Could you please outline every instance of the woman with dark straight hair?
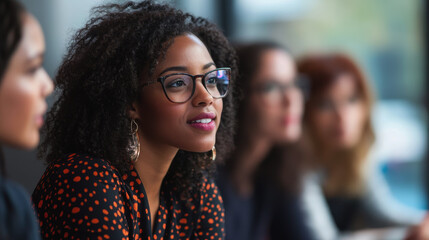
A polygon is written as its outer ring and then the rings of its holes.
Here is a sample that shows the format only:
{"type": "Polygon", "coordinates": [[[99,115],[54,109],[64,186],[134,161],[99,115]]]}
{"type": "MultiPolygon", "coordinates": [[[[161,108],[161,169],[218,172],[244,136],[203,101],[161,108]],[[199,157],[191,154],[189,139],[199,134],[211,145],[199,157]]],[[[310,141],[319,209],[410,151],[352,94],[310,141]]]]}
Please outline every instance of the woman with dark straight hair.
{"type": "Polygon", "coordinates": [[[301,211],[300,204],[301,178],[305,166],[304,155],[298,142],[301,134],[301,119],[304,101],[301,82],[297,77],[295,63],[290,53],[281,45],[271,42],[258,42],[237,47],[237,51],[239,58],[239,77],[237,82],[243,93],[239,100],[237,119],[238,126],[235,141],[236,148],[220,168],[217,182],[225,203],[227,239],[240,240],[282,239],[307,240],[314,238],[305,226],[305,217],[301,211]]]}
{"type": "Polygon", "coordinates": [[[1,0],[0,5],[0,164],[1,171],[0,178],[0,239],[40,239],[39,233],[35,218],[27,194],[24,189],[6,178],[6,173],[4,159],[1,149],[1,144],[22,149],[32,149],[39,143],[39,129],[43,123],[43,115],[47,107],[45,99],[52,91],[53,87],[52,82],[42,67],[45,45],[42,30],[37,20],[18,3],[11,0],[1,0]]]}

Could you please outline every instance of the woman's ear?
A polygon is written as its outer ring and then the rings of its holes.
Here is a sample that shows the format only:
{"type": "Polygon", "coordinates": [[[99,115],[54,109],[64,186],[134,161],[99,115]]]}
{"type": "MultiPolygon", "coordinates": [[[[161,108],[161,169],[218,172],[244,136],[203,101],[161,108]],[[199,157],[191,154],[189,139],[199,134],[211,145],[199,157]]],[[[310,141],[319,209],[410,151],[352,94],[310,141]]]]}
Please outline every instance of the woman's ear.
{"type": "Polygon", "coordinates": [[[132,104],[129,109],[128,112],[129,117],[132,119],[136,119],[140,120],[140,115],[138,109],[139,109],[136,103],[132,103],[132,104]]]}

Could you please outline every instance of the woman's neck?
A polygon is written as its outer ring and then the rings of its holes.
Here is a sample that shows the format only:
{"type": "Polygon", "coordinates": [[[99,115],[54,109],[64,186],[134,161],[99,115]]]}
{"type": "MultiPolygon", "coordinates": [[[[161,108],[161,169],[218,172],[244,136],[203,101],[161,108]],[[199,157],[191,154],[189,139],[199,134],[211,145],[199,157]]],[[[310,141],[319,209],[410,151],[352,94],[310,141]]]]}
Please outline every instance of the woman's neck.
{"type": "Polygon", "coordinates": [[[159,197],[159,195],[162,183],[166,175],[174,157],[179,149],[169,146],[163,145],[163,146],[152,144],[147,142],[141,141],[141,151],[137,161],[133,164],[136,170],[139,174],[141,180],[144,186],[146,193],[149,198],[154,198],[159,197]]]}
{"type": "Polygon", "coordinates": [[[138,173],[144,187],[148,201],[150,213],[152,231],[154,230],[155,220],[160,203],[160,197],[161,185],[176,154],[178,149],[168,145],[158,144],[154,142],[144,141],[140,136],[140,154],[137,160],[133,165],[138,173]]]}
{"type": "Polygon", "coordinates": [[[239,191],[243,195],[250,195],[253,191],[253,178],[257,168],[265,158],[268,153],[272,147],[271,142],[266,139],[262,138],[253,137],[249,137],[241,146],[238,146],[236,151],[233,156],[234,160],[234,164],[231,171],[231,177],[239,191]]]}

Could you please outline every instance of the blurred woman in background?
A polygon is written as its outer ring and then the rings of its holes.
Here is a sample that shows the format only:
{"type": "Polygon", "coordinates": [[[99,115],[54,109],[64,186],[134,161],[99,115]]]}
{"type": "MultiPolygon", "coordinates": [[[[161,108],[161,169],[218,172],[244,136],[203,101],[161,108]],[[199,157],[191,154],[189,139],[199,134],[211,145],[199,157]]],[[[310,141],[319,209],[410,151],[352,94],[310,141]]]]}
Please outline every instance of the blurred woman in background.
{"type": "MultiPolygon", "coordinates": [[[[0,5],[0,133],[0,144],[25,149],[33,149],[39,142],[39,129],[43,123],[43,115],[47,108],[45,99],[53,90],[53,83],[42,66],[45,46],[42,30],[37,20],[29,13],[25,11],[21,5],[14,1],[8,0],[1,0],[0,5]]],[[[0,145],[0,160],[2,173],[0,175],[0,239],[40,239],[39,232],[27,193],[19,186],[6,179],[4,161],[0,145]]]]}
{"type": "Polygon", "coordinates": [[[238,84],[244,94],[238,101],[238,128],[235,140],[236,149],[219,168],[219,174],[217,180],[224,202],[226,214],[226,233],[227,239],[239,240],[264,239],[312,239],[305,227],[304,218],[299,207],[300,176],[303,165],[296,143],[301,134],[301,118],[303,110],[303,94],[299,86],[295,63],[292,57],[284,47],[272,42],[261,42],[238,47],[239,65],[239,75],[238,84]]]}
{"type": "MultiPolygon", "coordinates": [[[[299,72],[307,77],[311,87],[310,94],[305,106],[304,123],[306,142],[310,145],[314,159],[313,163],[317,173],[313,178],[313,183],[321,186],[324,202],[317,207],[313,206],[317,197],[313,194],[311,201],[307,201],[311,214],[326,215],[325,219],[319,222],[325,226],[320,232],[332,232],[331,238],[341,232],[369,228],[417,224],[423,219],[424,213],[419,211],[407,208],[396,202],[390,194],[386,183],[375,166],[376,162],[372,153],[372,148],[375,138],[371,120],[371,110],[373,103],[373,95],[368,82],[359,68],[353,60],[344,54],[327,54],[304,57],[298,63],[299,72]]],[[[305,189],[314,189],[314,186],[309,188],[305,189]]],[[[317,225],[316,220],[313,225],[317,225]]]]}

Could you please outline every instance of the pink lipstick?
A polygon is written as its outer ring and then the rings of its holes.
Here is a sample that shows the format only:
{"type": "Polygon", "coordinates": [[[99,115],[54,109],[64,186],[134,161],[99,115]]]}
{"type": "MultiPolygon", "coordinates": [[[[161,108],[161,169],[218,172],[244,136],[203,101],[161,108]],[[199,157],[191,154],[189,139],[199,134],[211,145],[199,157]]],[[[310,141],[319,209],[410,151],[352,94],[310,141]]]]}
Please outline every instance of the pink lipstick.
{"type": "Polygon", "coordinates": [[[202,113],[197,116],[186,122],[195,128],[206,131],[211,131],[215,129],[216,125],[214,119],[215,121],[216,115],[213,113],[202,113]]]}
{"type": "Polygon", "coordinates": [[[37,115],[35,118],[36,126],[39,128],[41,128],[44,122],[43,115],[37,115]]]}

